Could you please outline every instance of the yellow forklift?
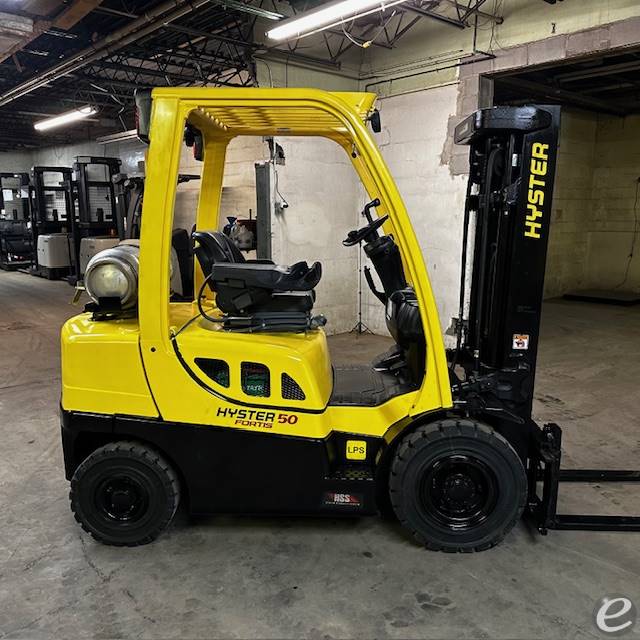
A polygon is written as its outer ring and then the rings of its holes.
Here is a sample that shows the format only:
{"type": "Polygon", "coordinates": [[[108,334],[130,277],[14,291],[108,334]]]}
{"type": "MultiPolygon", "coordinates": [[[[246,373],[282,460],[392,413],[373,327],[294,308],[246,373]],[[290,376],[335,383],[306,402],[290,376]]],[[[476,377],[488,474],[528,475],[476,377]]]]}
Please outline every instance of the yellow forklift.
{"type": "Polygon", "coordinates": [[[85,273],[85,287],[93,301],[62,327],[62,441],[72,509],[80,525],[101,543],[132,546],[152,541],[171,521],[181,499],[191,513],[314,514],[357,516],[391,510],[419,542],[436,551],[483,551],[499,542],[526,511],[543,534],[549,528],[640,529],[640,518],[557,515],[556,502],[559,481],[638,481],[638,472],[560,471],[560,427],[536,425],[531,410],[559,119],[559,107],[503,107],[478,111],[457,127],[456,142],[470,145],[470,177],[466,203],[459,317],[455,323],[456,347],[447,352],[423,257],[402,199],[367,127],[380,128],[373,93],[331,93],[312,89],[174,88],[137,92],[139,134],[149,145],[140,243],[120,245],[94,256],[85,273]],[[319,262],[281,265],[265,260],[247,260],[218,228],[226,148],[238,136],[321,136],[334,141],[347,153],[371,200],[363,211],[363,225],[344,238],[345,246],[362,245],[380,280],[366,279],[384,308],[394,347],[367,366],[332,367],[321,317],[314,314],[315,289],[323,273],[319,262]],[[185,142],[204,164],[194,240],[194,297],[176,302],[170,291],[170,251],[180,154],[185,142]],[[468,245],[473,245],[472,282],[468,297],[465,292],[468,245]]]}

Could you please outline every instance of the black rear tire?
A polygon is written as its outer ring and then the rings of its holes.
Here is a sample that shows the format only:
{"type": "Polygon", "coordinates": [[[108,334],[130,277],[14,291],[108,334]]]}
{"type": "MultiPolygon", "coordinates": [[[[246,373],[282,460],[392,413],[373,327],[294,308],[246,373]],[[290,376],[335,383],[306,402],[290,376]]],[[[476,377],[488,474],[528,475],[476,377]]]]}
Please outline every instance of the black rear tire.
{"type": "Polygon", "coordinates": [[[389,485],[391,503],[401,523],[412,532],[415,538],[429,549],[450,552],[468,552],[485,550],[499,543],[514,526],[521,516],[527,500],[527,478],[522,462],[510,444],[490,427],[469,419],[448,419],[419,427],[405,437],[398,447],[391,465],[389,485]]]}
{"type": "Polygon", "coordinates": [[[171,466],[157,451],[145,445],[130,441],[120,441],[107,444],[91,453],[79,466],[72,477],[70,494],[71,510],[83,529],[104,544],[120,546],[136,546],[151,542],[167,527],[173,518],[179,503],[180,495],[178,478],[171,466]]]}

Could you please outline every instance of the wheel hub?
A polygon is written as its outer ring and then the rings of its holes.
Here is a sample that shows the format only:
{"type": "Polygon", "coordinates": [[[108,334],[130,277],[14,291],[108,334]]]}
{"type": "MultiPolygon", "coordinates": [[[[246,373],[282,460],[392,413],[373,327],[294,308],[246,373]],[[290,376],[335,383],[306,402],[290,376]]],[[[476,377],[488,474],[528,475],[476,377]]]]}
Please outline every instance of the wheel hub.
{"type": "Polygon", "coordinates": [[[111,505],[117,513],[126,513],[135,505],[135,498],[130,490],[116,490],[111,492],[111,505]]]}
{"type": "Polygon", "coordinates": [[[452,504],[457,503],[467,503],[473,500],[477,495],[476,486],[471,478],[461,473],[456,473],[446,478],[443,484],[443,499],[448,503],[452,504]]]}
{"type": "Polygon", "coordinates": [[[140,518],[146,510],[148,503],[148,494],[144,487],[132,477],[124,476],[115,476],[106,479],[99,485],[96,491],[96,504],[103,516],[110,520],[118,522],[131,522],[140,518]]]}
{"type": "Polygon", "coordinates": [[[457,530],[471,528],[486,520],[495,505],[497,497],[497,483],[494,474],[485,463],[478,459],[463,455],[450,455],[435,461],[424,473],[422,484],[422,497],[425,508],[430,515],[449,528],[457,530]]]}

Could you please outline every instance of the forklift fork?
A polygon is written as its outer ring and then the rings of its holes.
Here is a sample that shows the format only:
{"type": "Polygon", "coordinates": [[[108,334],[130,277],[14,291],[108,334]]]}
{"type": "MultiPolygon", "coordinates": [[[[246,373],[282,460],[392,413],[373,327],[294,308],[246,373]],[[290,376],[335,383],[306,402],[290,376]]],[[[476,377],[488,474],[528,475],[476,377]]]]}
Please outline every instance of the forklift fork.
{"type": "Polygon", "coordinates": [[[562,431],[558,424],[548,423],[539,433],[528,468],[529,494],[528,515],[540,533],[546,535],[549,529],[568,530],[640,532],[640,516],[568,515],[557,513],[557,501],[560,482],[583,483],[640,483],[640,470],[561,469],[561,453],[562,431]],[[538,493],[538,485],[542,482],[542,497],[538,493]]]}

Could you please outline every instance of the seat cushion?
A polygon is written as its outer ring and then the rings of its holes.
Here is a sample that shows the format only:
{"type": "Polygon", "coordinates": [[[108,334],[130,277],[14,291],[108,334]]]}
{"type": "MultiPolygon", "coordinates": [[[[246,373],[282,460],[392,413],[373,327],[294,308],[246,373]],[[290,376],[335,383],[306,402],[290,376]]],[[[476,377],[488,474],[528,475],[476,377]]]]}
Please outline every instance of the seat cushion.
{"type": "Polygon", "coordinates": [[[219,309],[225,313],[233,315],[245,315],[258,312],[309,312],[313,307],[315,296],[313,291],[305,292],[285,292],[269,293],[259,289],[231,289],[225,288],[216,295],[216,303],[219,309]]]}
{"type": "Polygon", "coordinates": [[[304,262],[299,262],[289,267],[281,265],[250,263],[237,264],[233,263],[215,263],[212,268],[212,275],[211,280],[216,291],[225,286],[239,289],[244,288],[260,288],[272,291],[311,291],[321,280],[322,271],[320,263],[316,262],[310,267],[304,262]]]}

